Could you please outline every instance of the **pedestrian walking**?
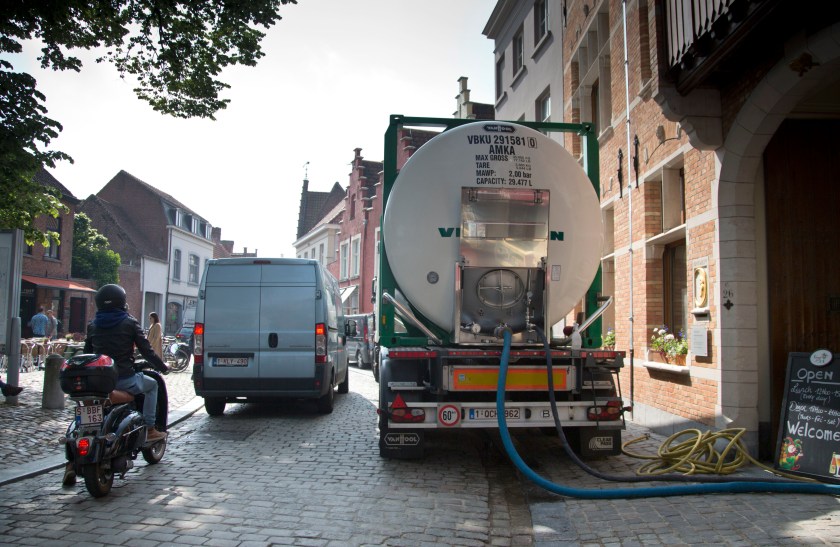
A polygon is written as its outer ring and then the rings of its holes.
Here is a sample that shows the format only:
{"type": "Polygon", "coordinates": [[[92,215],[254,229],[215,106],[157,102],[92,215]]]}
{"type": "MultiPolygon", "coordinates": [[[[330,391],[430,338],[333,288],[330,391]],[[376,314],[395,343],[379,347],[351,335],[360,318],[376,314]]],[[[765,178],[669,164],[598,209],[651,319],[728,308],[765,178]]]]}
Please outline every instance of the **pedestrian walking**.
{"type": "Polygon", "coordinates": [[[28,324],[31,327],[34,337],[45,337],[49,322],[49,318],[44,313],[44,307],[40,306],[37,313],[31,318],[28,324]]]}
{"type": "Polygon", "coordinates": [[[51,308],[45,312],[49,321],[45,331],[45,336],[50,340],[56,339],[58,328],[58,321],[54,314],[53,310],[51,308]]]}
{"type": "Polygon", "coordinates": [[[147,338],[157,356],[163,359],[162,351],[162,329],[160,323],[158,314],[152,311],[149,315],[150,323],[147,338]]]}

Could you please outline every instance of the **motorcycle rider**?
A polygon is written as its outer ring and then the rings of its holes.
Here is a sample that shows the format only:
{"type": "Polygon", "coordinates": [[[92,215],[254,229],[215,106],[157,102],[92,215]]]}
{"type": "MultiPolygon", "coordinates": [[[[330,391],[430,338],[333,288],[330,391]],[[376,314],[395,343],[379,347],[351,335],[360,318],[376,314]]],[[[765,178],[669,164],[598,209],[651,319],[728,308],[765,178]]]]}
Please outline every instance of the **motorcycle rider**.
{"type": "MultiPolygon", "coordinates": [[[[162,360],[156,355],[144,333],[140,323],[128,313],[125,290],[117,284],[107,284],[98,290],[95,297],[97,309],[95,319],[88,325],[84,348],[84,353],[106,354],[113,359],[118,375],[116,389],[135,394],[144,393],[144,400],[142,412],[147,429],[147,442],[153,442],[165,439],[166,433],[158,431],[155,427],[158,389],[158,384],[154,379],[134,370],[134,350],[135,346],[153,368],[165,374],[170,371],[162,360]]],[[[66,486],[76,481],[72,462],[68,462],[63,482],[66,486]]]]}

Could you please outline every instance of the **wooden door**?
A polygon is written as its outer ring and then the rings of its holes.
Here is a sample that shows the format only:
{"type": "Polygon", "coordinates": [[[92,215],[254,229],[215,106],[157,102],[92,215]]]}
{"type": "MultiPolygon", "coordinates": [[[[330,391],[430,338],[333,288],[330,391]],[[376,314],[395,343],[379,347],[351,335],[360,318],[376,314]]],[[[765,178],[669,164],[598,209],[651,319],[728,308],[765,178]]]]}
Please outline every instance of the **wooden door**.
{"type": "Polygon", "coordinates": [[[788,353],[796,351],[811,352],[822,347],[840,353],[840,178],[837,171],[840,158],[840,120],[786,120],[768,145],[764,153],[767,226],[768,289],[772,385],[772,440],[776,440],[788,353]]]}

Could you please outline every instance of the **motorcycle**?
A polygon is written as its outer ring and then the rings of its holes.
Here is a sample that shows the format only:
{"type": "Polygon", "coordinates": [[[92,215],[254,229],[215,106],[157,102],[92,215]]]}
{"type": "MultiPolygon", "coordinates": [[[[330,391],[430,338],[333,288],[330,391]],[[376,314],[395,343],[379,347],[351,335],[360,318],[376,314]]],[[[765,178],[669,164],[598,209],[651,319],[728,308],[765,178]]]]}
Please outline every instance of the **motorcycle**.
{"type": "MultiPolygon", "coordinates": [[[[60,372],[61,389],[76,403],[74,420],[69,425],[63,440],[67,459],[72,465],[77,476],[84,478],[86,488],[93,497],[103,497],[110,492],[116,474],[122,479],[133,466],[137,456],[141,453],[147,464],[157,464],[163,458],[167,444],[167,437],[153,442],[147,442],[147,428],[142,417],[143,394],[133,395],[127,392],[114,389],[117,379],[117,373],[111,358],[105,355],[81,354],[70,358],[63,365],[60,372]]],[[[145,361],[135,362],[135,368],[158,382],[157,418],[156,429],[163,433],[167,427],[168,401],[165,382],[158,372],[144,369],[145,361]]]]}

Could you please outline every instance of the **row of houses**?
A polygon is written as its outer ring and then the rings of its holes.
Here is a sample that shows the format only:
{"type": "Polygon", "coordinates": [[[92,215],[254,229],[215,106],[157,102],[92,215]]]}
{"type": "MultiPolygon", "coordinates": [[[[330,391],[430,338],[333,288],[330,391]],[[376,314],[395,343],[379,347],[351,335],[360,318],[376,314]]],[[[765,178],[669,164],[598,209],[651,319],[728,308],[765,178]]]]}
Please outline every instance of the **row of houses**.
{"type": "Polygon", "coordinates": [[[80,338],[95,313],[94,296],[97,288],[92,280],[72,278],[74,216],[82,212],[91,219],[93,228],[108,238],[111,249],[120,255],[119,282],[126,290],[129,309],[148,328],[150,312],[157,312],[166,334],[174,334],[183,325],[193,320],[201,272],[208,259],[238,256],[256,256],[256,252],[233,253],[233,241],[221,240],[221,229],[170,195],[124,171],[120,171],[96,194],[81,201],[45,169],[40,169],[34,179],[41,185],[59,190],[61,202],[69,209],[56,218],[40,217],[35,224],[42,230],[48,229],[59,234],[59,244],[52,242],[45,247],[38,244],[23,249],[20,314],[23,338],[33,335],[27,321],[41,308],[53,310],[60,323],[60,335],[73,334],[80,338]]]}
{"type": "MultiPolygon", "coordinates": [[[[603,323],[616,332],[617,347],[632,354],[635,366],[622,372],[622,385],[633,386],[634,420],[668,435],[686,428],[745,428],[745,441],[752,451],[766,459],[775,450],[788,354],[826,348],[840,352],[840,214],[840,193],[833,182],[832,163],[840,142],[840,4],[746,0],[498,0],[482,32],[494,42],[495,104],[472,107],[465,79],[461,80],[455,117],[592,123],[598,136],[601,204],[605,240],[601,264],[604,293],[616,298],[603,323]],[[690,339],[686,364],[663,363],[650,348],[653,331],[663,326],[690,339]]],[[[381,162],[364,159],[357,148],[346,188],[336,182],[330,192],[311,192],[304,180],[296,242],[297,256],[322,260],[341,281],[346,312],[371,312],[371,284],[376,274],[381,208],[381,162]]],[[[431,134],[404,129],[399,167],[431,134]]],[[[579,136],[552,135],[582,161],[579,136]]],[[[405,104],[405,114],[434,117],[440,113],[414,112],[405,104]]]]}

